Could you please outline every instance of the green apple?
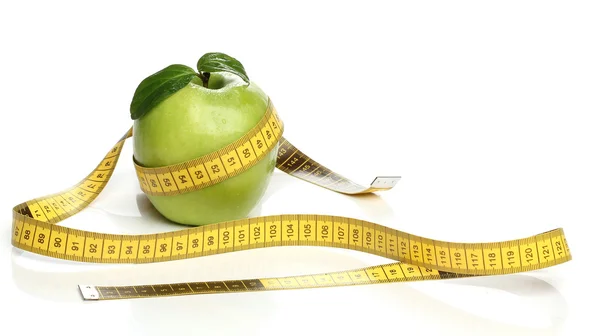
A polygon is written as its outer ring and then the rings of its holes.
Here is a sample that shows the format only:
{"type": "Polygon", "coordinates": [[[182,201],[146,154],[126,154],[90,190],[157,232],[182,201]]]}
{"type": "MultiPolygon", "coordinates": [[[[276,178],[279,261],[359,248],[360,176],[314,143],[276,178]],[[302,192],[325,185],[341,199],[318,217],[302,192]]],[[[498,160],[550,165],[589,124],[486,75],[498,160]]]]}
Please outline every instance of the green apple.
{"type": "MultiPolygon", "coordinates": [[[[188,76],[191,68],[183,69],[184,76],[179,72],[169,73],[166,68],[150,76],[140,84],[132,101],[133,137],[134,158],[139,165],[147,167],[157,167],[181,163],[215,151],[237,140],[257,124],[267,110],[268,96],[253,82],[249,81],[242,66],[241,72],[230,66],[238,61],[223,54],[205,54],[204,58],[217,55],[221,58],[209,65],[198,65],[199,71],[188,76]],[[145,111],[140,112],[140,106],[146,106],[145,111]],[[216,70],[210,72],[203,69],[216,70]],[[187,78],[180,81],[181,76],[187,78]]],[[[241,174],[206,188],[182,194],[170,196],[146,195],[154,207],[166,218],[176,223],[195,226],[244,218],[258,205],[267,188],[277,160],[277,145],[254,166],[241,174]]]]}

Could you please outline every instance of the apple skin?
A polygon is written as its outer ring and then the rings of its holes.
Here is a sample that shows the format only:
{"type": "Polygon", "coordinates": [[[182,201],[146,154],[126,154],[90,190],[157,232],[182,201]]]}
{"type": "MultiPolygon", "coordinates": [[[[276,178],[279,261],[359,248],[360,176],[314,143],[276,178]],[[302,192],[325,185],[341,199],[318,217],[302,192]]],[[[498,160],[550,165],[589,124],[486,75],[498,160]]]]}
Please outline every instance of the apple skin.
{"type": "MultiPolygon", "coordinates": [[[[133,130],[133,143],[134,159],[141,165],[147,167],[157,167],[181,163],[215,151],[237,140],[258,123],[265,113],[268,105],[268,96],[254,83],[247,84],[237,76],[224,72],[215,72],[210,74],[207,88],[202,86],[201,78],[194,78],[189,84],[160,103],[142,117],[134,121],[133,130]]],[[[195,226],[238,219],[246,217],[260,201],[269,183],[276,164],[278,146],[276,146],[254,166],[239,175],[203,189],[181,194],[165,196],[147,195],[154,207],[166,218],[176,223],[195,226]]]]}

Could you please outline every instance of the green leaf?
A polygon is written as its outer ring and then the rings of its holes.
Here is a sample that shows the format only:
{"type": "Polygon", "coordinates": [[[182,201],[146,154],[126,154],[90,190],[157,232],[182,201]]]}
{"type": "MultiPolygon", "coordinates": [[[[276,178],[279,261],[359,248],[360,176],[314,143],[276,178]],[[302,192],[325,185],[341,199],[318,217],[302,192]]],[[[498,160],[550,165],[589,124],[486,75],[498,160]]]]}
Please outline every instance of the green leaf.
{"type": "Polygon", "coordinates": [[[145,78],[138,86],[134,94],[130,107],[130,111],[131,119],[135,120],[140,118],[151,110],[161,102],[173,94],[187,85],[197,74],[193,69],[187,66],[178,64],[173,64],[145,78]]]}
{"type": "Polygon", "coordinates": [[[215,53],[206,53],[198,60],[197,64],[197,68],[200,73],[209,72],[207,73],[214,72],[225,71],[236,75],[240,77],[248,84],[250,82],[248,77],[242,64],[236,59],[223,53],[213,52],[215,53]]]}

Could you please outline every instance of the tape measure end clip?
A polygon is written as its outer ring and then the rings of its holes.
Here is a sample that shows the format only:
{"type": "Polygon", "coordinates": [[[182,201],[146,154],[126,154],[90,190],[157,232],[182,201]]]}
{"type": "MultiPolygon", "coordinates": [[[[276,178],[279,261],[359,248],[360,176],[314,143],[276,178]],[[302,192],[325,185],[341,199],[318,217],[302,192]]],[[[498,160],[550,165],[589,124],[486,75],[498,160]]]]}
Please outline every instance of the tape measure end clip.
{"type": "Polygon", "coordinates": [[[79,285],[79,289],[82,295],[83,299],[87,301],[92,300],[99,300],[100,298],[99,293],[95,287],[96,286],[86,285],[79,285]]]}
{"type": "Polygon", "coordinates": [[[379,176],[375,178],[371,184],[371,187],[374,188],[389,189],[393,188],[396,184],[401,178],[400,176],[379,176]]]}

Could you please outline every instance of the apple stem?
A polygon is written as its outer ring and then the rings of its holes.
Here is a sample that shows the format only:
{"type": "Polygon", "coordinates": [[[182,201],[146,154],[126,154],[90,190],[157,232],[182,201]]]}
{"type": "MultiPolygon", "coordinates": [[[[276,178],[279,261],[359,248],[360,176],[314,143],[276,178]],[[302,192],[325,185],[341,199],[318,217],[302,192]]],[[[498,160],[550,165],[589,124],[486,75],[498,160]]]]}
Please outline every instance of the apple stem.
{"type": "Polygon", "coordinates": [[[208,88],[208,82],[210,75],[210,73],[204,73],[200,72],[199,71],[198,76],[202,81],[204,87],[207,88],[208,88]]]}

